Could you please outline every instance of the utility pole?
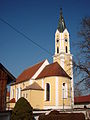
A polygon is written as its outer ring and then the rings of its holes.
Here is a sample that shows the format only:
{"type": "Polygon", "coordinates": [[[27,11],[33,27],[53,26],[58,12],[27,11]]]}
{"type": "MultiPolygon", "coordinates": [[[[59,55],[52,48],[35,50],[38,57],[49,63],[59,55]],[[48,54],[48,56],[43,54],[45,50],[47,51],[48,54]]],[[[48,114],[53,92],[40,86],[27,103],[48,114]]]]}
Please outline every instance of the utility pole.
{"type": "Polygon", "coordinates": [[[64,110],[64,87],[63,89],[63,112],[64,110]]]}

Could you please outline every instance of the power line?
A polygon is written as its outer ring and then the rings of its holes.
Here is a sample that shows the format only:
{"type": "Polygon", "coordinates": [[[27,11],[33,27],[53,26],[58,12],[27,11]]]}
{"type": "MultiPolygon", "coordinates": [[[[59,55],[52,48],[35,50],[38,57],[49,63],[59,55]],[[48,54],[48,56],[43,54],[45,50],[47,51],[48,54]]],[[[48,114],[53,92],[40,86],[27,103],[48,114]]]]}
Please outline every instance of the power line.
{"type": "Polygon", "coordinates": [[[6,24],[11,28],[18,33],[31,42],[35,45],[39,47],[41,49],[46,52],[51,56],[54,55],[46,49],[41,46],[37,43],[35,42],[25,34],[17,29],[13,26],[10,24],[5,20],[1,18],[0,17],[0,21],[1,21],[6,24]]]}

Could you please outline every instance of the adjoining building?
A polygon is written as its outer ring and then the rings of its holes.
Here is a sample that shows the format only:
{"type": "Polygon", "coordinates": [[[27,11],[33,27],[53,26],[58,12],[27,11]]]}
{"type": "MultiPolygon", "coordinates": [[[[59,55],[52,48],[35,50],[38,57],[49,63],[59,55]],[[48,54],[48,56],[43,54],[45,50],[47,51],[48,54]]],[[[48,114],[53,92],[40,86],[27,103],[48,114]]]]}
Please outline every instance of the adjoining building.
{"type": "Polygon", "coordinates": [[[30,102],[31,106],[35,109],[70,109],[73,107],[74,103],[74,99],[73,80],[73,72],[72,59],[72,55],[70,52],[70,48],[69,33],[66,27],[66,25],[63,17],[62,10],[60,12],[60,16],[58,26],[55,35],[55,53],[53,57],[53,63],[50,64],[47,59],[32,66],[23,71],[17,78],[16,80],[17,81],[12,84],[11,83],[10,96],[10,100],[14,100],[14,101],[13,105],[11,102],[10,106],[12,109],[15,105],[15,100],[17,103],[17,101],[20,97],[24,97],[30,102]]]}
{"type": "Polygon", "coordinates": [[[9,110],[10,104],[8,103],[10,100],[10,93],[11,92],[7,91],[6,96],[6,110],[9,110]]]}
{"type": "Polygon", "coordinates": [[[83,96],[79,96],[74,98],[74,105],[75,103],[74,108],[90,108],[90,93],[89,95],[83,96]]]}
{"type": "Polygon", "coordinates": [[[14,81],[15,81],[15,77],[3,66],[0,62],[0,111],[2,111],[6,110],[6,101],[7,89],[7,85],[14,81]]]}

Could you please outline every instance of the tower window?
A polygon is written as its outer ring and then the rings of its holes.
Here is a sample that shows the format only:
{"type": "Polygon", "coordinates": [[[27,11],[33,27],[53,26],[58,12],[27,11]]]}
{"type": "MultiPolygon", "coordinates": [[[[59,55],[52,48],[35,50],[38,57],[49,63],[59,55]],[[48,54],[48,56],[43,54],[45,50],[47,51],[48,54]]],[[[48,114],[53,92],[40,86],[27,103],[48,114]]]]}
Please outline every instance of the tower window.
{"type": "Polygon", "coordinates": [[[59,53],[59,47],[57,47],[57,53],[59,53]]]}
{"type": "Polygon", "coordinates": [[[65,47],[66,53],[68,53],[68,51],[67,46],[65,47]]]}
{"type": "Polygon", "coordinates": [[[46,101],[50,101],[50,84],[48,83],[46,83],[46,101]]]}

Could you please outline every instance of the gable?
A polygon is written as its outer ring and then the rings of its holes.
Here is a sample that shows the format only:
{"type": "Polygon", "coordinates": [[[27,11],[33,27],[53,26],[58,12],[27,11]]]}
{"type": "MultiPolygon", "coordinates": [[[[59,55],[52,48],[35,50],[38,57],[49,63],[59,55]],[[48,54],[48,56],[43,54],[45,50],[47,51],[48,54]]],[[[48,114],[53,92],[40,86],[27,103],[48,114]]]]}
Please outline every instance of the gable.
{"type": "Polygon", "coordinates": [[[35,65],[30,67],[22,72],[18,77],[16,80],[15,84],[26,81],[31,79],[35,79],[37,77],[47,64],[49,64],[47,60],[45,60],[41,62],[36,64],[35,65]]]}
{"type": "Polygon", "coordinates": [[[7,77],[7,84],[8,84],[16,80],[16,78],[3,66],[0,62],[0,79],[6,79],[4,77],[8,76],[7,77]]]}
{"type": "Polygon", "coordinates": [[[22,90],[22,91],[29,90],[42,90],[43,91],[45,89],[41,88],[41,86],[37,83],[35,82],[33,83],[22,90]]]}

